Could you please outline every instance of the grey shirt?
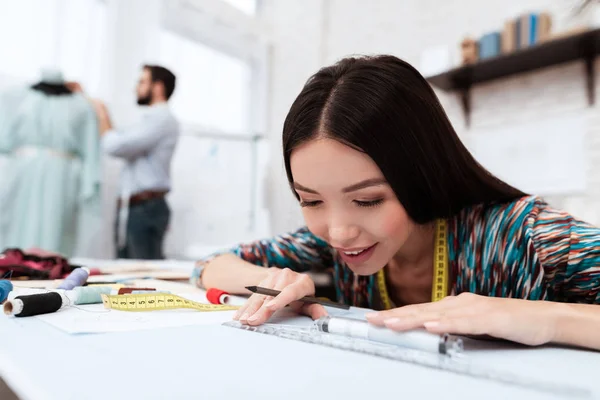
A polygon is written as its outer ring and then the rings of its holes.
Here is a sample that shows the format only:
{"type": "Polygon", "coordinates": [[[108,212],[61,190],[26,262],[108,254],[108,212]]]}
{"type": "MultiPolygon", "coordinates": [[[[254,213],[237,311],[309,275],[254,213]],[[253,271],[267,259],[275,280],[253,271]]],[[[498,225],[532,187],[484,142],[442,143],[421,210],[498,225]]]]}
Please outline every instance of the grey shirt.
{"type": "Polygon", "coordinates": [[[124,160],[125,164],[122,174],[120,196],[125,199],[134,194],[147,190],[153,190],[158,191],[171,189],[170,167],[173,154],[176,146],[180,131],[179,125],[166,103],[162,103],[157,105],[151,106],[140,122],[126,129],[114,129],[105,133],[102,140],[103,149],[109,154],[124,160]]]}

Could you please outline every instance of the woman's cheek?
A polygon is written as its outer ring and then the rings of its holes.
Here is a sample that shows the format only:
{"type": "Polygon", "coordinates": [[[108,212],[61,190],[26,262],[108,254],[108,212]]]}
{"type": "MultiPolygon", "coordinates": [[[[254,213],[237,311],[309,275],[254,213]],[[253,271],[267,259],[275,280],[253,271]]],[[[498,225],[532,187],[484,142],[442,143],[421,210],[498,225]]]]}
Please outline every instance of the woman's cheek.
{"type": "Polygon", "coordinates": [[[312,210],[306,206],[302,211],[303,217],[306,225],[310,232],[311,232],[315,235],[327,240],[327,225],[322,216],[319,216],[316,210],[312,210]]]}
{"type": "Polygon", "coordinates": [[[410,221],[403,207],[398,204],[391,203],[388,205],[383,205],[377,213],[377,217],[371,218],[372,229],[377,229],[380,231],[378,236],[387,237],[391,237],[404,236],[410,229],[410,221]]]}

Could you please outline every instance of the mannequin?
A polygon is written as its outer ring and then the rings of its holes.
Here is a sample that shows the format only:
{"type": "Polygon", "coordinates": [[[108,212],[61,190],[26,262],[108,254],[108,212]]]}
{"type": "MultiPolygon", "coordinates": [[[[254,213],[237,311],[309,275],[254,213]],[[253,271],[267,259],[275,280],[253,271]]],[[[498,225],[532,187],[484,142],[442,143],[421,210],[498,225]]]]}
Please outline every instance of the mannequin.
{"type": "Polygon", "coordinates": [[[41,75],[41,79],[39,82],[32,86],[32,89],[39,91],[47,95],[69,95],[73,93],[69,90],[64,81],[62,73],[56,69],[43,69],[41,75]]]}
{"type": "Polygon", "coordinates": [[[8,248],[39,248],[69,257],[73,255],[81,231],[80,219],[84,213],[99,214],[100,178],[100,155],[98,127],[93,107],[85,97],[68,89],[61,72],[56,69],[43,69],[38,83],[8,93],[0,94],[0,153],[8,154],[7,184],[0,199],[0,250],[8,248]]]}

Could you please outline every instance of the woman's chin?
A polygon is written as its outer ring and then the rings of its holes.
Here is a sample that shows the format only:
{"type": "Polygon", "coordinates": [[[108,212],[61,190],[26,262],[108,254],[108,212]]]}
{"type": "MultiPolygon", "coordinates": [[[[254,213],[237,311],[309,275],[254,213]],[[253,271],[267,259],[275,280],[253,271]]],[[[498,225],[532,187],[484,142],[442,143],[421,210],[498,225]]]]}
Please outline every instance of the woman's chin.
{"type": "Polygon", "coordinates": [[[380,263],[376,263],[372,261],[368,262],[357,265],[347,264],[349,268],[353,272],[357,275],[362,276],[370,276],[376,274],[377,272],[385,267],[385,264],[381,265],[380,263]]]}

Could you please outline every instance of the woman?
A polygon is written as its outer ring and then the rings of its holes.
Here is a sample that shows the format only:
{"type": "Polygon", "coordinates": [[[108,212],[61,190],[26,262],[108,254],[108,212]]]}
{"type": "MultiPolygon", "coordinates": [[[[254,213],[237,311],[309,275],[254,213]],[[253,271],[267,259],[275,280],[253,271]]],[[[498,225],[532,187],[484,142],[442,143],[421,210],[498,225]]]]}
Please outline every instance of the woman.
{"type": "Polygon", "coordinates": [[[497,179],[481,167],[461,143],[430,86],[412,66],[392,56],[348,58],[311,76],[295,101],[285,121],[283,131],[284,160],[289,183],[302,208],[307,227],[288,234],[240,246],[199,262],[193,280],[201,287],[218,287],[233,293],[247,293],[244,286],[257,285],[282,291],[275,299],[253,294],[235,317],[250,326],[264,323],[274,312],[288,305],[315,319],[327,313],[320,305],[303,305],[295,300],[314,293],[315,286],[305,271],[333,267],[339,300],[351,305],[381,310],[366,316],[369,322],[399,331],[424,327],[431,332],[465,334],[485,334],[530,345],[552,342],[600,349],[600,299],[600,230],[548,206],[542,199],[526,194],[497,179]]]}

